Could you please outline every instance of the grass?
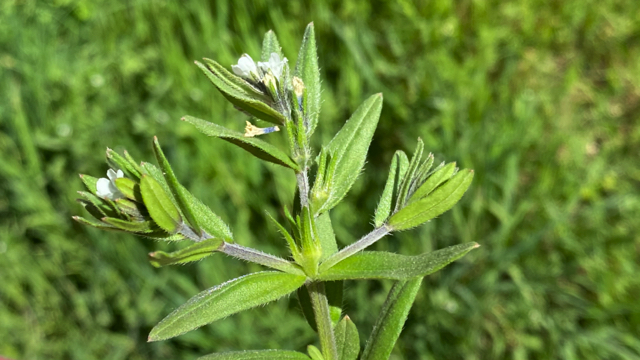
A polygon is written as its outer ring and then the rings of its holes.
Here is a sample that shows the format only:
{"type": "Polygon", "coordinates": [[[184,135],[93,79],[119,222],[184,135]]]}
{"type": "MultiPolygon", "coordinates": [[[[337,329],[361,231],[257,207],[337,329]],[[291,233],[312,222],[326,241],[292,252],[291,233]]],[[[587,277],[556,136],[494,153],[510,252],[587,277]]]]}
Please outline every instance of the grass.
{"type": "MultiPolygon", "coordinates": [[[[264,165],[227,144],[204,137],[178,119],[186,113],[242,130],[246,117],[228,106],[192,61],[207,56],[229,66],[243,53],[258,54],[263,32],[273,28],[292,62],[306,22],[315,21],[324,86],[323,112],[316,140],[325,144],[359,103],[372,93],[384,92],[384,109],[364,173],[344,203],[331,213],[342,247],[367,232],[394,149],[412,150],[419,135],[436,158],[475,169],[475,182],[459,206],[424,227],[381,241],[376,247],[413,255],[469,240],[483,244],[479,251],[426,279],[392,359],[640,359],[640,266],[640,166],[640,84],[640,3],[636,1],[466,1],[394,2],[328,1],[306,6],[296,2],[170,1],[111,2],[82,0],[30,1],[7,0],[0,5],[0,319],[0,355],[18,359],[190,359],[213,351],[272,348],[303,349],[314,337],[303,320],[294,297],[241,314],[168,342],[146,344],[147,331],[161,318],[198,291],[247,272],[249,265],[218,256],[195,265],[156,270],[145,261],[148,250],[178,246],[88,229],[72,222],[69,216],[83,212],[74,200],[81,183],[76,173],[104,174],[104,148],[126,149],[139,159],[152,160],[151,137],[157,134],[181,181],[229,223],[240,243],[278,254],[284,244],[263,213],[281,214],[280,204],[292,202],[294,179],[274,166],[264,165]]],[[[367,337],[390,282],[348,283],[346,311],[367,337]]]]}

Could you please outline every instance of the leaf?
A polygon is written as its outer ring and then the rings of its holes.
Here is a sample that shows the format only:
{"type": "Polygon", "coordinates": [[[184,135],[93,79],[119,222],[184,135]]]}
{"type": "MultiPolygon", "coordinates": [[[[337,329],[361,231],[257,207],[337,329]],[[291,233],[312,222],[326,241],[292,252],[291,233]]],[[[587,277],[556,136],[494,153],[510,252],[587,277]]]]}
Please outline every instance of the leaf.
{"type": "Polygon", "coordinates": [[[411,186],[412,182],[415,178],[415,174],[418,169],[422,155],[424,147],[423,141],[419,137],[416,148],[407,169],[405,173],[399,189],[396,202],[395,211],[398,211],[404,207],[406,203],[408,198],[411,194],[409,193],[411,186]]]}
{"type": "Polygon", "coordinates": [[[157,251],[149,253],[149,260],[152,265],[157,268],[168,265],[183,264],[200,260],[211,255],[223,244],[223,240],[216,238],[215,238],[202,241],[174,252],[168,253],[161,251],[157,251]]]}
{"type": "Polygon", "coordinates": [[[318,279],[326,281],[331,280],[372,279],[372,278],[385,279],[404,280],[416,277],[423,277],[439,270],[450,263],[460,258],[479,245],[474,242],[453,246],[416,256],[408,256],[385,252],[363,252],[350,256],[326,270],[320,267],[318,279]]]}
{"type": "Polygon", "coordinates": [[[397,153],[393,156],[387,180],[384,189],[377,206],[374,217],[374,226],[377,228],[381,226],[386,220],[389,216],[391,212],[391,206],[392,204],[396,179],[396,175],[398,168],[398,155],[397,153]]]}
{"type": "Polygon", "coordinates": [[[307,128],[307,135],[310,136],[314,131],[317,124],[321,108],[321,89],[320,72],[318,62],[317,49],[315,37],[314,24],[310,23],[306,28],[300,50],[299,51],[295,71],[295,76],[301,78],[306,88],[306,95],[303,101],[304,117],[307,128]]]}
{"type": "Polygon", "coordinates": [[[318,233],[318,237],[321,245],[322,251],[322,255],[320,258],[320,262],[321,262],[328,257],[333,254],[338,252],[338,249],[330,217],[329,212],[325,212],[317,217],[315,220],[318,233]]]}
{"type": "Polygon", "coordinates": [[[285,350],[251,350],[249,351],[241,351],[217,353],[200,357],[196,360],[309,360],[310,358],[303,353],[285,350]]]}
{"type": "Polygon", "coordinates": [[[189,116],[186,116],[181,119],[194,125],[198,130],[206,135],[220,138],[238,146],[249,152],[260,159],[293,169],[295,171],[299,171],[298,165],[286,154],[274,146],[256,137],[244,137],[243,133],[234,131],[204,120],[189,116]]]}
{"type": "Polygon", "coordinates": [[[259,272],[234,279],[204,291],[192,298],[169,315],[153,328],[149,336],[149,341],[155,341],[169,339],[241,311],[271,302],[292,292],[304,284],[307,277],[279,272],[259,272]]]}
{"type": "Polygon", "coordinates": [[[141,202],[143,201],[141,195],[140,191],[139,186],[135,181],[129,178],[123,178],[118,178],[115,180],[115,184],[118,190],[127,198],[134,201],[141,202]]]}
{"type": "Polygon", "coordinates": [[[268,62],[270,57],[271,53],[277,53],[281,59],[285,57],[282,52],[281,47],[275,33],[272,29],[265,33],[262,45],[261,60],[263,62],[268,62]]]}
{"type": "Polygon", "coordinates": [[[230,73],[216,62],[209,59],[204,59],[208,66],[206,66],[196,61],[196,65],[199,67],[218,89],[233,105],[250,114],[265,121],[280,125],[286,123],[286,117],[276,110],[271,107],[265,95],[257,89],[250,90],[251,85],[242,79],[230,73]]]}
{"type": "Polygon", "coordinates": [[[79,176],[87,189],[92,194],[96,196],[97,196],[97,188],[96,183],[97,185],[98,178],[83,174],[79,174],[79,176]]]}
{"type": "Polygon", "coordinates": [[[331,161],[335,163],[335,167],[328,165],[327,174],[321,188],[314,185],[312,195],[313,207],[318,215],[333,208],[347,193],[357,178],[364,165],[367,152],[378,122],[382,106],[382,94],[375,94],[369,98],[359,107],[326,147],[332,157],[331,161]]]}
{"type": "Polygon", "coordinates": [[[427,196],[435,189],[440,185],[450,179],[454,173],[456,164],[454,163],[450,163],[436,171],[431,175],[427,179],[411,196],[409,203],[419,200],[427,196]]]}
{"type": "Polygon", "coordinates": [[[321,352],[318,348],[313,345],[308,345],[307,348],[307,352],[312,360],[324,360],[324,358],[321,352]]]}
{"type": "Polygon", "coordinates": [[[172,169],[161,148],[157,138],[154,135],[153,142],[153,147],[155,155],[163,175],[170,190],[177,202],[178,206],[195,233],[201,236],[203,235],[201,229],[195,216],[192,207],[191,202],[188,201],[181,185],[178,181],[172,169]]]}
{"type": "Polygon", "coordinates": [[[360,360],[388,360],[392,350],[400,334],[410,309],[414,301],[422,281],[421,277],[405,281],[399,281],[394,284],[382,308],[373,330],[368,340],[360,360]]]}
{"type": "Polygon", "coordinates": [[[115,227],[104,223],[100,223],[86,219],[82,217],[78,216],[73,216],[72,219],[82,224],[86,225],[103,230],[110,230],[123,231],[115,227]]]}
{"type": "Polygon", "coordinates": [[[430,195],[420,200],[413,202],[400,210],[389,219],[388,225],[395,230],[405,230],[419,225],[447,211],[460,200],[470,185],[473,178],[473,171],[466,169],[458,172],[448,181],[443,185],[438,188],[430,195]]]}
{"type": "Polygon", "coordinates": [[[336,345],[338,353],[338,360],[356,360],[360,350],[359,334],[355,325],[347,315],[336,325],[335,330],[336,345]]]}
{"type": "Polygon", "coordinates": [[[165,192],[159,182],[152,177],[144,174],[141,179],[140,189],[144,203],[151,217],[158,226],[171,234],[175,234],[180,228],[182,221],[179,211],[165,192]]]}
{"type": "Polygon", "coordinates": [[[128,221],[116,218],[105,217],[100,220],[105,223],[125,231],[143,234],[154,232],[153,225],[150,221],[128,221]]]}

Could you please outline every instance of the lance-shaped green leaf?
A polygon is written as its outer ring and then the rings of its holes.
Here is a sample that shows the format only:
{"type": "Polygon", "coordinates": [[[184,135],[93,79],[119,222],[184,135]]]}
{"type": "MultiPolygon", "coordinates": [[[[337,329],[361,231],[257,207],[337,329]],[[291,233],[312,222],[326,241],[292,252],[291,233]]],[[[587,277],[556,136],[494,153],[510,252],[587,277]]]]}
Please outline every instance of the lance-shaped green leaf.
{"type": "Polygon", "coordinates": [[[295,71],[295,76],[301,78],[306,89],[306,95],[303,99],[304,118],[306,123],[307,131],[308,135],[312,134],[317,124],[321,106],[321,86],[314,27],[314,23],[310,23],[306,28],[300,50],[299,51],[295,71]]]}
{"type": "Polygon", "coordinates": [[[102,230],[110,230],[123,231],[113,226],[103,223],[90,220],[84,218],[79,216],[72,216],[72,219],[82,224],[86,225],[102,230]]]}
{"type": "Polygon", "coordinates": [[[276,147],[256,137],[245,137],[243,133],[231,130],[210,122],[190,116],[186,116],[181,119],[192,124],[201,132],[206,135],[220,138],[244,149],[260,159],[293,169],[295,171],[299,171],[298,165],[285,153],[276,147]]]}
{"type": "Polygon", "coordinates": [[[420,200],[413,202],[400,210],[389,219],[388,225],[395,230],[404,230],[415,227],[447,211],[460,200],[470,185],[473,178],[473,171],[466,169],[460,171],[444,184],[439,187],[428,196],[420,200]]]}
{"type": "Polygon", "coordinates": [[[400,334],[407,317],[410,309],[414,301],[422,281],[421,277],[405,281],[398,281],[392,288],[382,308],[373,330],[368,340],[360,360],[388,360],[395,344],[400,334]]]}
{"type": "Polygon", "coordinates": [[[171,234],[175,234],[179,230],[182,225],[182,219],[178,210],[161,185],[152,177],[147,175],[143,175],[140,184],[140,189],[144,203],[151,217],[158,226],[171,234]]]}
{"type": "Polygon", "coordinates": [[[319,280],[333,280],[366,279],[376,278],[383,279],[405,280],[416,277],[423,277],[439,270],[450,263],[460,258],[479,245],[473,242],[453,246],[416,256],[408,256],[386,252],[363,252],[353,255],[325,270],[320,267],[319,280]]]}
{"type": "Polygon", "coordinates": [[[359,334],[355,325],[347,315],[335,326],[335,334],[337,351],[339,360],[356,360],[360,350],[359,334]]]}
{"type": "Polygon", "coordinates": [[[268,62],[270,57],[272,53],[277,53],[281,59],[284,58],[279,42],[276,35],[274,31],[270,30],[265,34],[262,45],[261,61],[268,62]]]}
{"type": "Polygon", "coordinates": [[[191,203],[187,199],[187,195],[184,193],[183,188],[178,181],[172,169],[161,148],[157,138],[154,135],[153,142],[153,147],[156,158],[161,169],[167,184],[176,201],[182,213],[185,217],[189,225],[191,226],[195,233],[201,236],[202,232],[199,224],[194,214],[191,203]]]}
{"type": "Polygon", "coordinates": [[[105,216],[110,217],[119,217],[120,213],[119,209],[115,207],[114,202],[108,199],[104,199],[97,196],[91,193],[87,192],[80,191],[77,193],[81,196],[103,214],[103,216],[97,217],[95,218],[99,219],[105,216]]]}
{"type": "Polygon", "coordinates": [[[418,139],[416,149],[410,161],[399,188],[396,202],[395,211],[397,211],[404,207],[407,201],[411,194],[409,193],[413,182],[415,178],[415,175],[418,170],[424,147],[423,141],[419,138],[418,139]]]}
{"type": "Polygon", "coordinates": [[[216,238],[212,238],[194,244],[174,252],[168,253],[161,251],[157,251],[149,253],[149,261],[153,266],[158,268],[164,266],[178,264],[184,264],[200,260],[213,254],[222,245],[223,240],[216,238]]]}
{"type": "Polygon", "coordinates": [[[153,328],[149,336],[149,341],[157,341],[171,338],[182,334],[241,311],[265,304],[278,299],[294,291],[305,283],[306,277],[302,276],[279,272],[259,272],[234,279],[204,291],[192,298],[169,315],[153,328]]]}
{"type": "Polygon", "coordinates": [[[278,124],[284,124],[286,121],[286,117],[270,106],[269,101],[263,93],[256,89],[250,90],[247,86],[252,87],[246,81],[230,73],[216,62],[205,58],[206,66],[196,61],[196,65],[199,67],[218,89],[233,105],[251,115],[271,123],[278,124]]]}
{"type": "Polygon", "coordinates": [[[456,163],[450,163],[440,168],[427,178],[425,182],[417,188],[417,190],[410,196],[409,203],[419,200],[427,196],[435,189],[440,185],[450,179],[453,174],[454,174],[456,163]]]}
{"type": "Polygon", "coordinates": [[[251,350],[249,351],[241,351],[217,353],[200,357],[196,360],[309,360],[310,358],[303,353],[285,350],[251,350]]]}
{"type": "Polygon", "coordinates": [[[355,112],[327,146],[327,150],[332,157],[331,161],[335,162],[335,166],[328,165],[322,186],[314,186],[312,193],[313,208],[320,214],[333,208],[347,193],[359,175],[365,163],[366,155],[378,122],[382,105],[382,94],[376,94],[367,99],[355,112]]]}

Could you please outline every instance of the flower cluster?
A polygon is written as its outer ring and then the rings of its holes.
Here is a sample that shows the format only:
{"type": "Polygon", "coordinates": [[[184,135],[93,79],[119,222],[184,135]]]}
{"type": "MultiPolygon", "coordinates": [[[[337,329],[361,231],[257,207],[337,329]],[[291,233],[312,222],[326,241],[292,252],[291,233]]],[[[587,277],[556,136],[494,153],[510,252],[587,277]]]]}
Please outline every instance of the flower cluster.
{"type": "Polygon", "coordinates": [[[255,63],[249,54],[243,54],[238,61],[238,65],[232,65],[232,69],[235,74],[243,78],[255,81],[261,81],[267,74],[271,73],[276,79],[280,81],[284,68],[285,64],[287,64],[288,60],[287,58],[280,59],[280,55],[274,52],[270,56],[269,61],[255,63]]]}

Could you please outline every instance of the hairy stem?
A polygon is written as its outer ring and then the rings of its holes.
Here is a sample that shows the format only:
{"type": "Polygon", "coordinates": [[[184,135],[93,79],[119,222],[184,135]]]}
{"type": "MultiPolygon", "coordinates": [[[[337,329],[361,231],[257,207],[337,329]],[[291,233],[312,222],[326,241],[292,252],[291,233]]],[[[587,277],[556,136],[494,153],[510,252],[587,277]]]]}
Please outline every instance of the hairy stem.
{"type": "Polygon", "coordinates": [[[218,251],[233,257],[243,260],[255,263],[275,269],[285,272],[305,276],[304,272],[297,266],[286,260],[273,255],[267,254],[257,250],[236,244],[224,242],[218,250],[218,251]]]}
{"type": "Polygon", "coordinates": [[[296,177],[298,186],[301,205],[301,209],[307,206],[309,201],[309,186],[306,166],[302,171],[296,174],[296,177]]]}
{"type": "Polygon", "coordinates": [[[356,242],[348,246],[326,259],[320,266],[319,271],[325,270],[356,253],[363,250],[377,241],[389,233],[392,230],[385,224],[366,235],[356,242]]]}
{"type": "Polygon", "coordinates": [[[338,360],[337,348],[333,329],[327,297],[325,291],[324,283],[320,282],[309,282],[307,286],[314,311],[318,335],[319,335],[321,348],[325,360],[338,360]]]}

